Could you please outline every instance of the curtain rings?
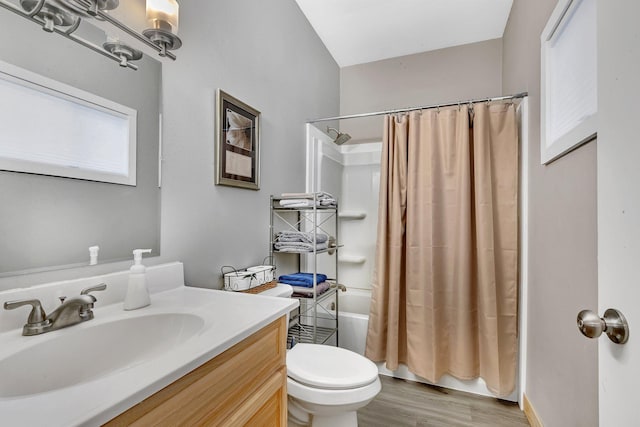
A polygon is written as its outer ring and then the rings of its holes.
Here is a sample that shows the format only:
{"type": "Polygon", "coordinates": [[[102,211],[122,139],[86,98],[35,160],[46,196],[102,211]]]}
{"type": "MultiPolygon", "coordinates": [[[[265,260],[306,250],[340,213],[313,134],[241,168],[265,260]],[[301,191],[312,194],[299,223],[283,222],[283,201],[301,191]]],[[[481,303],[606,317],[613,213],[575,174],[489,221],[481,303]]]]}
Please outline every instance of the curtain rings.
{"type": "Polygon", "coordinates": [[[396,123],[401,123],[404,118],[404,117],[408,115],[408,113],[404,112],[397,112],[395,115],[395,119],[396,123]]]}

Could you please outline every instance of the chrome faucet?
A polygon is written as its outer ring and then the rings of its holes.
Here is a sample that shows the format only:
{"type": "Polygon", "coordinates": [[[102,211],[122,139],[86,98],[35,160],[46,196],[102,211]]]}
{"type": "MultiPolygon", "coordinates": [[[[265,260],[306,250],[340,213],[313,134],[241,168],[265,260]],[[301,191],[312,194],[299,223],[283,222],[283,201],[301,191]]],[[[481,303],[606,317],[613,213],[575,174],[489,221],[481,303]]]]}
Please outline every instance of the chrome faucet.
{"type": "Polygon", "coordinates": [[[27,336],[37,335],[49,332],[89,320],[94,319],[93,309],[96,298],[90,292],[106,290],[107,285],[103,283],[93,287],[87,288],[82,290],[79,296],[68,298],[61,297],[61,305],[47,316],[39,300],[37,299],[12,301],[4,303],[4,309],[10,310],[27,305],[31,305],[32,309],[29,315],[27,322],[24,326],[22,335],[27,336]]]}

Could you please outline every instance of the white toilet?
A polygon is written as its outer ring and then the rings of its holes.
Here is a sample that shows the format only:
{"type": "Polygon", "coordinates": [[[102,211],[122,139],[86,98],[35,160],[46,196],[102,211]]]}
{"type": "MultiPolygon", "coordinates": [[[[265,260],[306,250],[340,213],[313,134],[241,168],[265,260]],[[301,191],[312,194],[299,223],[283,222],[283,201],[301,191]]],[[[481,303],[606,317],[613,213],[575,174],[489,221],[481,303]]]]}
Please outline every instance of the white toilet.
{"type": "Polygon", "coordinates": [[[289,426],[299,425],[317,427],[357,427],[357,410],[367,405],[382,390],[376,365],[361,355],[345,349],[326,345],[299,343],[287,352],[287,390],[289,398],[289,426]]]}
{"type": "MultiPolygon", "coordinates": [[[[326,345],[299,343],[287,352],[286,360],[288,377],[287,382],[289,420],[289,426],[336,427],[357,427],[357,410],[367,405],[382,390],[376,365],[366,358],[354,352],[344,349],[326,345]]],[[[265,295],[288,297],[292,294],[289,285],[279,284],[277,288],[261,293],[265,295]]]]}

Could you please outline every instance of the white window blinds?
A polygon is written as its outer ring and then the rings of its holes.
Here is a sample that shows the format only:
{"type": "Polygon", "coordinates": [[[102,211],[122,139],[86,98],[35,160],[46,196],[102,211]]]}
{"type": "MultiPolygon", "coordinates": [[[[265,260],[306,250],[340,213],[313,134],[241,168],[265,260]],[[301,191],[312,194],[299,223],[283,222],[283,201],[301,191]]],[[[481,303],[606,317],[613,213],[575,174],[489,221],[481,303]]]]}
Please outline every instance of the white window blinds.
{"type": "Polygon", "coordinates": [[[0,71],[0,169],[124,184],[135,185],[136,111],[112,102],[27,72],[18,78],[15,67],[10,74],[0,71]]]}
{"type": "Polygon", "coordinates": [[[574,0],[570,3],[560,1],[559,7],[565,7],[559,21],[553,22],[555,11],[543,34],[542,45],[543,75],[542,132],[542,163],[546,163],[562,155],[575,146],[590,139],[596,133],[595,120],[597,109],[597,49],[596,26],[596,0],[574,0]]]}

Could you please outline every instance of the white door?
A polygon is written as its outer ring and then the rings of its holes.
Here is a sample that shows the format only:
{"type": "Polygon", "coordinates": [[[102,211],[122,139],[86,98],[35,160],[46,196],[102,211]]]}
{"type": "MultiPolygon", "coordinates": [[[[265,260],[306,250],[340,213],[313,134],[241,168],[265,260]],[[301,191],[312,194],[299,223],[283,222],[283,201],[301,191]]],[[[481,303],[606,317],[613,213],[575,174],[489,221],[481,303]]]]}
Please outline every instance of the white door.
{"type": "Polygon", "coordinates": [[[640,385],[640,130],[638,125],[640,118],[640,2],[636,0],[600,0],[598,4],[598,138],[597,142],[598,206],[598,250],[599,316],[608,308],[618,309],[626,316],[630,329],[629,341],[625,345],[614,344],[604,334],[599,339],[599,426],[640,426],[640,398],[637,390],[640,385]]]}

